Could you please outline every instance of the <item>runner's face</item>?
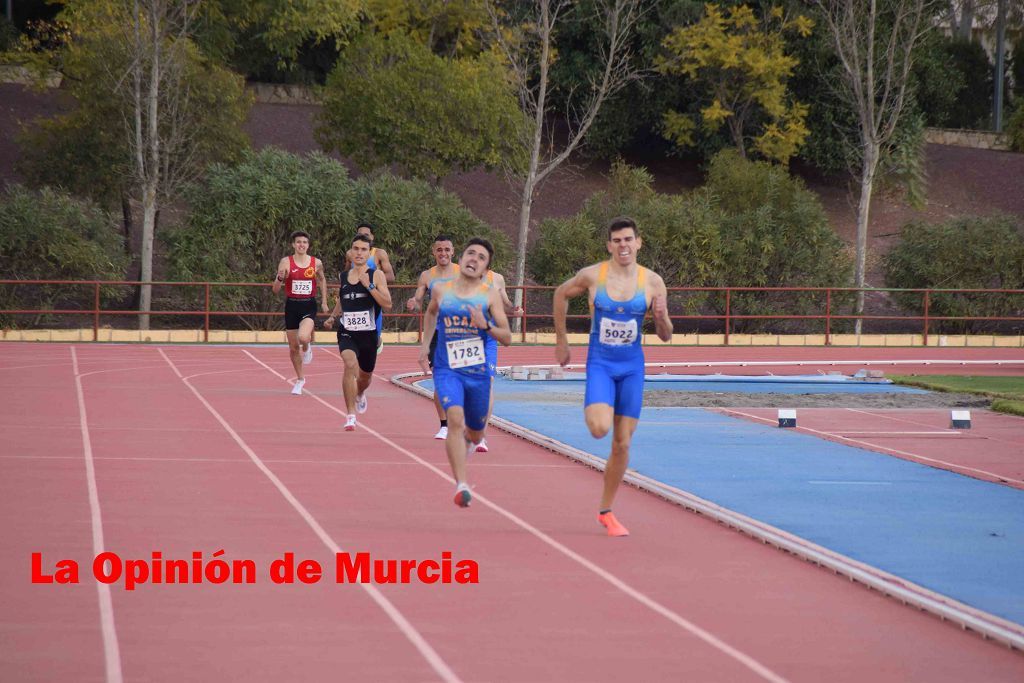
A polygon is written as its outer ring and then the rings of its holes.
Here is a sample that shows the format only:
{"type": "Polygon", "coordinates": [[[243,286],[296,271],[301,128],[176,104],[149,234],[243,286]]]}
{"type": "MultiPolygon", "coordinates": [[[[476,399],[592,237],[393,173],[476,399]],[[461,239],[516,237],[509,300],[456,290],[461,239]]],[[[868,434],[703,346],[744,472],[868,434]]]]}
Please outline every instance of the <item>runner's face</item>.
{"type": "Polygon", "coordinates": [[[309,241],[307,237],[298,236],[293,241],[293,247],[295,254],[299,255],[303,255],[307,253],[309,246],[309,241]]]}
{"type": "Polygon", "coordinates": [[[357,234],[363,235],[367,237],[371,240],[371,245],[373,241],[373,236],[372,232],[369,228],[365,227],[360,227],[362,228],[357,229],[357,234]]]}
{"type": "Polygon", "coordinates": [[[446,266],[451,263],[454,252],[453,244],[449,241],[444,241],[440,242],[435,242],[432,249],[436,264],[439,266],[446,266]]]}
{"type": "Polygon", "coordinates": [[[636,255],[641,246],[641,241],[632,228],[623,228],[623,229],[612,232],[607,244],[607,248],[614,261],[620,265],[630,265],[634,263],[636,259],[636,255]]]}
{"type": "Polygon", "coordinates": [[[466,248],[459,262],[461,272],[466,274],[472,278],[480,278],[486,273],[490,259],[487,250],[481,245],[473,244],[466,248]]]}
{"type": "Polygon", "coordinates": [[[354,265],[361,267],[366,265],[368,259],[370,248],[366,242],[359,240],[353,242],[349,252],[354,265]]]}

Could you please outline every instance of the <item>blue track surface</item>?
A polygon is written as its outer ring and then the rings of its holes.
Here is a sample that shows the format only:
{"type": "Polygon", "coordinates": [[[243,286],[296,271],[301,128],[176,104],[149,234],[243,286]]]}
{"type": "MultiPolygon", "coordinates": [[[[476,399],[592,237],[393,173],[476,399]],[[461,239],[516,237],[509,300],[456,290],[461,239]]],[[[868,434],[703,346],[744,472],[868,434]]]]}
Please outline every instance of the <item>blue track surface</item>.
{"type": "MultiPolygon", "coordinates": [[[[707,375],[647,375],[645,382],[645,391],[662,390],[767,393],[813,394],[822,393],[897,393],[926,394],[928,391],[887,383],[871,383],[852,380],[846,377],[834,377],[818,375],[800,376],[745,376],[707,375]]],[[[565,380],[509,380],[503,377],[498,378],[502,393],[579,392],[582,396],[586,376],[582,373],[567,373],[565,380]]]]}
{"type": "MultiPolygon", "coordinates": [[[[1024,491],[980,480],[802,434],[694,408],[645,408],[634,442],[630,467],[641,473],[978,608],[1024,625],[1024,491]]],[[[603,458],[610,450],[610,437],[597,441],[589,435],[582,418],[582,399],[573,402],[516,400],[525,391],[537,392],[537,385],[559,384],[558,392],[572,391],[568,383],[510,381],[497,378],[494,414],[603,458]]]]}

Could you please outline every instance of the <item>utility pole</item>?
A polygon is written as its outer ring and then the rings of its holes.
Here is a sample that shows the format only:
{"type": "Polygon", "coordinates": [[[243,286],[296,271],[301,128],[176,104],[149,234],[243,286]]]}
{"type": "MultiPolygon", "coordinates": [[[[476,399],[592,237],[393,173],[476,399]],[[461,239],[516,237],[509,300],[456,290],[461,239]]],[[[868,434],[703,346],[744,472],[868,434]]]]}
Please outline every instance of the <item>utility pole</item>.
{"type": "Polygon", "coordinates": [[[5,13],[6,17],[9,22],[13,22],[13,0],[6,0],[5,7],[5,13]]]}
{"type": "Polygon", "coordinates": [[[1003,128],[1002,115],[1004,94],[1003,89],[1004,83],[1005,55],[1006,0],[998,0],[996,27],[997,36],[996,41],[995,76],[994,101],[994,129],[996,133],[1001,133],[1003,128]]]}

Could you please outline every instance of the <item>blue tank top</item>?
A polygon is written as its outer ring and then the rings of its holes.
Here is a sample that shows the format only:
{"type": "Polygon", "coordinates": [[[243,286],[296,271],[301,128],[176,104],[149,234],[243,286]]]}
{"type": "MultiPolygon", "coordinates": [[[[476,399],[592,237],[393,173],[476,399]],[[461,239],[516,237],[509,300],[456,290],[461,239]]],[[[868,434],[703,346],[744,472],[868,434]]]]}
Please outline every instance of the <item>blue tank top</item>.
{"type": "Polygon", "coordinates": [[[426,294],[427,298],[431,297],[435,284],[444,283],[452,281],[460,272],[459,264],[451,264],[453,269],[453,273],[449,275],[440,275],[438,266],[434,266],[430,268],[427,290],[426,294]]]}
{"type": "Polygon", "coordinates": [[[453,280],[438,285],[434,293],[440,299],[437,323],[437,347],[435,351],[434,367],[450,370],[464,375],[489,377],[495,374],[497,355],[496,345],[488,345],[489,333],[471,325],[470,306],[480,306],[485,317],[490,320],[488,301],[490,287],[483,283],[469,297],[461,297],[456,294],[453,280]]]}
{"type": "Polygon", "coordinates": [[[597,286],[592,307],[592,326],[590,334],[588,358],[597,357],[615,361],[643,359],[641,340],[643,322],[648,308],[645,291],[646,269],[638,266],[636,290],[632,298],[626,301],[615,301],[608,295],[606,288],[608,261],[599,266],[597,286]]]}

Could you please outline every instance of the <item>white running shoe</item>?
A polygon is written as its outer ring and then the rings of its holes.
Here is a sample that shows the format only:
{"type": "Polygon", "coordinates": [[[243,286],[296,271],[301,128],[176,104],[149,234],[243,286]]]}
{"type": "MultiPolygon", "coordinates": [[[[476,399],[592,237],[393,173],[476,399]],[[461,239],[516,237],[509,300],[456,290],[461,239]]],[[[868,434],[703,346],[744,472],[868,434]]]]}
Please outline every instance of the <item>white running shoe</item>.
{"type": "Polygon", "coordinates": [[[305,383],[305,379],[297,379],[293,385],[291,392],[294,395],[302,395],[303,389],[305,383]]]}
{"type": "Polygon", "coordinates": [[[457,486],[456,492],[454,498],[454,503],[458,506],[464,508],[469,507],[471,503],[472,497],[469,487],[463,483],[457,486]]]}
{"type": "Polygon", "coordinates": [[[368,403],[367,399],[365,394],[359,394],[356,398],[356,407],[357,413],[362,414],[367,411],[368,403]]]}
{"type": "Polygon", "coordinates": [[[439,440],[446,440],[448,433],[448,426],[442,426],[439,430],[434,436],[434,439],[439,440]]]}
{"type": "Polygon", "coordinates": [[[356,426],[356,415],[348,415],[344,427],[344,431],[354,431],[356,426]]]}
{"type": "Polygon", "coordinates": [[[313,359],[313,348],[311,342],[307,347],[307,348],[302,354],[302,364],[307,365],[311,363],[313,359]]]}
{"type": "Polygon", "coordinates": [[[485,438],[482,438],[479,443],[474,444],[473,452],[487,453],[489,449],[485,438]]]}

